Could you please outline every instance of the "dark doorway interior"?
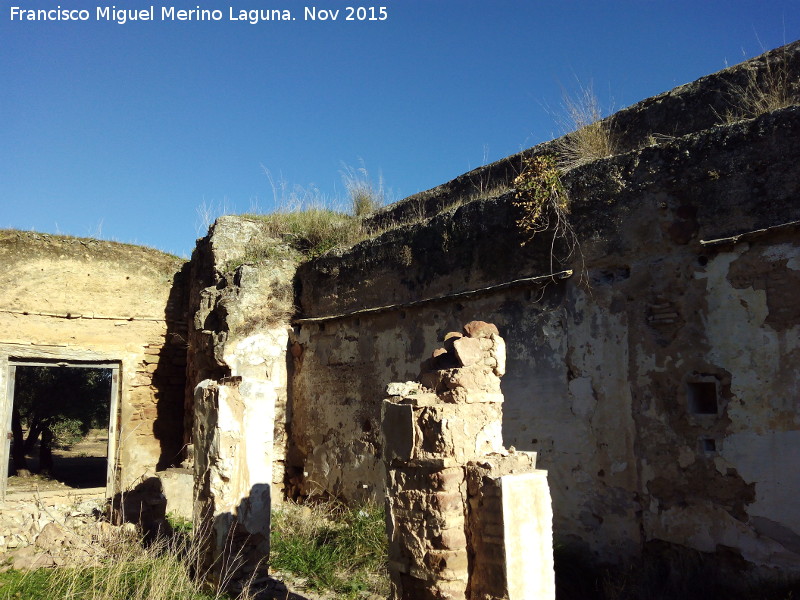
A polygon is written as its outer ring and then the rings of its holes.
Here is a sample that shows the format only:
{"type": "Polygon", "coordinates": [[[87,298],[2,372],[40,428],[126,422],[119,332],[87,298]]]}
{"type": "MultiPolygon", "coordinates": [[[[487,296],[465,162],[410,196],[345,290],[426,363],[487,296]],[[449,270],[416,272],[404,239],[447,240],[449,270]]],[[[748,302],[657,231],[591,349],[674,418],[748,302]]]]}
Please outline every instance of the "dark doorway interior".
{"type": "Polygon", "coordinates": [[[68,486],[72,488],[92,488],[105,486],[107,473],[108,433],[112,383],[112,369],[62,365],[50,366],[17,366],[15,375],[12,420],[12,441],[9,471],[9,489],[47,489],[53,486],[68,486]]]}

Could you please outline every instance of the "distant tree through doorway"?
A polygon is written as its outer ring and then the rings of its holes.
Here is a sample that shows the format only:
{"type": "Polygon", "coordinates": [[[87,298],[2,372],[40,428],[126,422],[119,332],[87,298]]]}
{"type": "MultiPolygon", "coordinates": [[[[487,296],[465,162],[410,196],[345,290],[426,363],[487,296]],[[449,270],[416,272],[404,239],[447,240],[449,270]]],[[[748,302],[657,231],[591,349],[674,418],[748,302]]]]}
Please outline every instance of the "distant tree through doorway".
{"type": "MultiPolygon", "coordinates": [[[[48,366],[18,366],[16,370],[12,416],[12,474],[24,477],[34,471],[45,477],[63,481],[74,487],[84,487],[68,481],[74,475],[64,462],[54,461],[54,451],[67,451],[84,440],[91,430],[108,430],[112,382],[112,370],[108,368],[95,368],[64,365],[48,366]]],[[[105,479],[105,450],[102,457],[82,457],[100,459],[93,461],[99,471],[93,479],[100,483],[105,479]]],[[[90,466],[93,462],[84,460],[85,466],[90,466]]]]}

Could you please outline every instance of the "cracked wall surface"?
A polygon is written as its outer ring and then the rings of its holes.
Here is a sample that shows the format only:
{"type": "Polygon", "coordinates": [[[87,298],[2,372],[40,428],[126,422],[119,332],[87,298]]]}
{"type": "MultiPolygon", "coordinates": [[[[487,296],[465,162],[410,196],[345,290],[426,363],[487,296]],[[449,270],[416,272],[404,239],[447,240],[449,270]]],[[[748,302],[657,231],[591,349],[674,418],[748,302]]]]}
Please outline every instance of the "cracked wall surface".
{"type": "Polygon", "coordinates": [[[302,312],[295,331],[298,349],[293,378],[295,469],[307,475],[301,484],[307,494],[322,490],[347,497],[382,496],[381,445],[375,433],[382,382],[414,379],[417,367],[408,358],[434,350],[430,343],[462,322],[490,315],[508,345],[508,374],[504,379],[503,443],[536,453],[551,482],[556,537],[563,543],[583,548],[605,561],[637,555],[649,541],[662,540],[703,551],[731,553],[757,565],[797,571],[798,522],[790,497],[800,491],[800,482],[791,466],[796,460],[798,377],[798,232],[800,183],[797,137],[800,132],[800,109],[792,107],[762,117],[691,133],[661,145],[648,146],[569,171],[563,181],[572,202],[572,217],[585,263],[564,261],[557,242],[553,264],[546,234],[523,246],[512,194],[461,205],[417,224],[360,244],[342,256],[321,258],[300,267],[297,275],[302,312]],[[519,281],[572,267],[572,277],[519,281]]]}

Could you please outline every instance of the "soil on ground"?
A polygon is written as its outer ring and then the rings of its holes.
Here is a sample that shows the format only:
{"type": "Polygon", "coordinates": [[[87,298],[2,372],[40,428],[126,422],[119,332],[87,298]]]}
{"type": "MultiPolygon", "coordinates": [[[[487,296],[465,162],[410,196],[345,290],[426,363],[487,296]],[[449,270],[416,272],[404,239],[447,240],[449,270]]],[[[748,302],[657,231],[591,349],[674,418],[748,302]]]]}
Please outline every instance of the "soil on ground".
{"type": "Polygon", "coordinates": [[[63,489],[67,487],[78,489],[105,487],[106,483],[108,436],[107,429],[91,429],[84,439],[67,449],[53,449],[53,471],[50,478],[39,474],[38,443],[26,457],[28,469],[32,475],[24,477],[15,475],[13,464],[9,465],[8,491],[43,491],[63,489]]]}

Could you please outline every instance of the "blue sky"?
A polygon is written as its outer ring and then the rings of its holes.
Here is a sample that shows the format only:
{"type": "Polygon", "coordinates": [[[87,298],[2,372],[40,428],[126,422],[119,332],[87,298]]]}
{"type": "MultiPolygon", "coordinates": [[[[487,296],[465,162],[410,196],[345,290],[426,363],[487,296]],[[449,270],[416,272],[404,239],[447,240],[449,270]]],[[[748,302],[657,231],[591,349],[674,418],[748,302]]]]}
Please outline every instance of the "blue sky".
{"type": "Polygon", "coordinates": [[[800,37],[800,0],[704,1],[385,0],[377,2],[270,0],[116,0],[117,9],[155,9],[156,21],[119,23],[95,20],[97,7],[113,5],[96,0],[0,0],[0,226],[147,244],[180,255],[189,255],[198,234],[198,206],[226,207],[235,212],[273,209],[273,192],[262,166],[290,185],[314,186],[327,197],[344,196],[340,172],[343,163],[365,167],[400,198],[438,185],[470,169],[547,140],[561,133],[553,115],[559,112],[563,90],[591,83],[602,102],[621,108],[800,37]],[[11,5],[26,9],[87,9],[90,21],[11,21],[11,5]],[[229,9],[289,9],[297,20],[253,24],[229,19],[229,9]],[[224,18],[217,22],[161,21],[160,7],[220,9],[224,18]],[[387,7],[385,21],[346,22],[346,6],[387,7]],[[313,22],[302,19],[305,6],[342,10],[337,21],[313,22]]]}

